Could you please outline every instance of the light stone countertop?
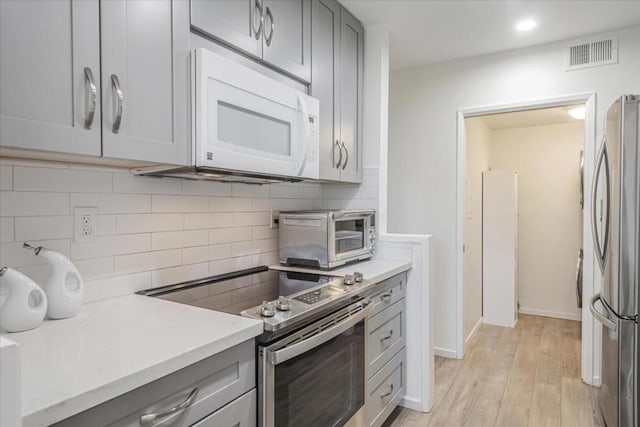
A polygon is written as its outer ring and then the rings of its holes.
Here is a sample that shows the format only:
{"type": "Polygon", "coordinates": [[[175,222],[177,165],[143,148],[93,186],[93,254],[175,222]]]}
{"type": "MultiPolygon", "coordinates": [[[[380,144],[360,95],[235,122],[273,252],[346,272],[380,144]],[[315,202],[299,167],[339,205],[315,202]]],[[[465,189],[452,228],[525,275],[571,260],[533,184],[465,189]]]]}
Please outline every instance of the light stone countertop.
{"type": "Polygon", "coordinates": [[[338,276],[343,277],[348,274],[352,274],[357,271],[363,273],[364,280],[369,283],[375,283],[380,282],[412,268],[412,263],[409,261],[396,261],[380,259],[372,259],[374,260],[365,261],[351,264],[330,270],[323,270],[300,267],[291,267],[280,265],[273,265],[268,268],[283,271],[294,271],[328,275],[329,276],[338,276]]]}
{"type": "Polygon", "coordinates": [[[139,295],[129,295],[84,305],[77,317],[61,320],[47,320],[38,329],[5,335],[20,345],[21,361],[22,414],[24,427],[48,425],[62,420],[257,336],[263,332],[263,322],[243,317],[139,295]]]}

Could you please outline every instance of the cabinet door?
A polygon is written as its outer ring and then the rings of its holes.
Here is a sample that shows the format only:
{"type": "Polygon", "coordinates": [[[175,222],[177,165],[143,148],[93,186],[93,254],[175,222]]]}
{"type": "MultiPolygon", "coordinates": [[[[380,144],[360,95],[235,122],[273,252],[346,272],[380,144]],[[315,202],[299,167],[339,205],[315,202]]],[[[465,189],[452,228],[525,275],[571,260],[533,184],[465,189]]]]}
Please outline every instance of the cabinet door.
{"type": "Polygon", "coordinates": [[[99,9],[97,0],[70,0],[48,1],[2,0],[0,4],[0,102],[0,146],[99,156],[101,152],[100,139],[100,74],[99,41],[99,9]]]}
{"type": "Polygon", "coordinates": [[[261,15],[262,11],[261,0],[191,0],[191,27],[197,32],[201,33],[210,38],[214,38],[225,43],[247,52],[257,57],[262,58],[262,30],[261,15]]]}
{"type": "Polygon", "coordinates": [[[340,174],[337,162],[341,159],[339,141],[340,136],[339,127],[340,114],[339,109],[340,105],[337,101],[339,97],[339,70],[338,66],[339,56],[340,24],[340,5],[334,0],[314,0],[312,4],[312,79],[310,89],[310,95],[318,99],[320,103],[320,138],[319,156],[320,168],[320,179],[339,180],[340,174]]]}
{"type": "Polygon", "coordinates": [[[110,157],[173,164],[187,164],[190,139],[188,116],[190,87],[189,82],[189,16],[188,3],[180,0],[127,1],[123,0],[109,0],[101,2],[102,79],[103,103],[103,156],[110,157]]]}
{"type": "Polygon", "coordinates": [[[364,31],[361,25],[349,12],[342,8],[341,13],[340,42],[340,140],[344,146],[345,158],[341,167],[341,181],[361,183],[362,177],[362,115],[363,103],[362,99],[363,79],[363,53],[364,31]]]}
{"type": "Polygon", "coordinates": [[[263,0],[263,59],[269,63],[305,81],[310,81],[311,68],[311,0],[263,0]]]}

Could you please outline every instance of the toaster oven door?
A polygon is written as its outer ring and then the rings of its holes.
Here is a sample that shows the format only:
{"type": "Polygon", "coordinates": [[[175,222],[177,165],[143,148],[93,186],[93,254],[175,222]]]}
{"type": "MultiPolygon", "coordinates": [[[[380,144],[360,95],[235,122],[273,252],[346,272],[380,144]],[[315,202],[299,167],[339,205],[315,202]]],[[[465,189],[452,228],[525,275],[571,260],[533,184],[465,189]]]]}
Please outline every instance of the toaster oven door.
{"type": "Polygon", "coordinates": [[[372,229],[371,220],[371,216],[364,216],[347,216],[334,219],[332,226],[329,231],[329,258],[334,265],[339,265],[345,262],[362,258],[371,254],[370,240],[370,234],[372,229]]]}

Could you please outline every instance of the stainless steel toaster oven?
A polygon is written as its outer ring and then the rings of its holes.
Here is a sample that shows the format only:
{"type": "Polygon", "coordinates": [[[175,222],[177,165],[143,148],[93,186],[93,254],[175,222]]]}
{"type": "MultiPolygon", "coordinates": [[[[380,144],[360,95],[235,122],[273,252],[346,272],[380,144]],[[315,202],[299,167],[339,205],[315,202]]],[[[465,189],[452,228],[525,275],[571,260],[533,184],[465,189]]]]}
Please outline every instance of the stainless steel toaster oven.
{"type": "Polygon", "coordinates": [[[303,266],[325,269],[331,269],[352,262],[371,258],[375,250],[375,210],[327,210],[325,211],[284,211],[279,213],[279,260],[281,264],[303,266]]]}

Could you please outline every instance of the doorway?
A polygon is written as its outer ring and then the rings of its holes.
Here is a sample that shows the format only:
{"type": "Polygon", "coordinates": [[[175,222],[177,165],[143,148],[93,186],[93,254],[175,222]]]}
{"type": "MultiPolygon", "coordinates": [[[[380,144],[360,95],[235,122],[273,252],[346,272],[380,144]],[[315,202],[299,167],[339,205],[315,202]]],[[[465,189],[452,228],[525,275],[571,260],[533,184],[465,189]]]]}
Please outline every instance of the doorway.
{"type": "Polygon", "coordinates": [[[512,250],[514,261],[513,283],[507,284],[516,290],[512,304],[516,313],[581,321],[581,377],[588,384],[596,384],[593,356],[594,332],[591,317],[578,308],[579,299],[587,300],[593,292],[593,271],[592,246],[588,198],[584,198],[584,189],[589,187],[595,147],[593,124],[593,95],[581,95],[543,101],[461,110],[458,119],[458,274],[458,358],[464,357],[466,344],[483,323],[484,272],[492,265],[484,258],[483,205],[483,174],[492,171],[511,171],[517,176],[517,228],[512,250]],[[580,248],[583,254],[582,287],[578,293],[576,276],[580,248]],[[570,117],[569,110],[584,106],[584,119],[570,117]]]}

